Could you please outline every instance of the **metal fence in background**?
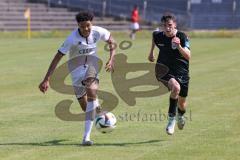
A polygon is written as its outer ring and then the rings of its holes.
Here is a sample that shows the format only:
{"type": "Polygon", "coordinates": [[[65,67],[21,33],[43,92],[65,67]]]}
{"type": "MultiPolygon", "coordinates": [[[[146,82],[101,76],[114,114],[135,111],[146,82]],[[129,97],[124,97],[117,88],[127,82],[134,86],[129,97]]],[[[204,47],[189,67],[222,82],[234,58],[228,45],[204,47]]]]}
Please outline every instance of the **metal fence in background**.
{"type": "Polygon", "coordinates": [[[129,19],[132,9],[135,4],[139,6],[139,10],[142,20],[150,22],[159,23],[162,15],[166,12],[170,12],[174,13],[177,17],[181,26],[196,29],[216,29],[223,28],[234,29],[240,27],[240,0],[19,0],[21,1],[34,2],[45,3],[49,7],[66,7],[70,10],[88,10],[93,11],[96,15],[104,17],[107,16],[112,16],[124,19],[129,19]]]}
{"type": "Polygon", "coordinates": [[[25,0],[29,2],[34,2],[45,3],[50,7],[55,7],[53,6],[62,7],[66,7],[70,9],[70,10],[75,9],[89,10],[94,12],[99,15],[104,16],[115,16],[124,17],[128,18],[134,5],[138,5],[139,9],[142,19],[151,20],[159,20],[159,14],[161,15],[162,13],[167,11],[171,11],[177,14],[186,14],[186,10],[187,6],[186,5],[187,0],[173,0],[176,6],[179,6],[177,7],[171,5],[173,4],[169,4],[167,0],[25,0]],[[165,5],[161,5],[162,2],[165,5]]]}

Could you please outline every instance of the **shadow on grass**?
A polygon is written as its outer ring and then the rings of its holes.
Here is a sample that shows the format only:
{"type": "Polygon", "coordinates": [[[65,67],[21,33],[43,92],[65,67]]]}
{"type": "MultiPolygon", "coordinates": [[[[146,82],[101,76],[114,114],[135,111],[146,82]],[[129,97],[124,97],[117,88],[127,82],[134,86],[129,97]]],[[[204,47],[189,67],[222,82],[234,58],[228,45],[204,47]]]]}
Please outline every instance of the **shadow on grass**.
{"type": "Polygon", "coordinates": [[[149,141],[135,142],[130,142],[116,143],[95,143],[94,146],[129,146],[134,145],[147,144],[151,144],[165,141],[163,140],[147,140],[149,141]]]}
{"type": "MultiPolygon", "coordinates": [[[[0,143],[0,146],[10,146],[8,145],[16,146],[20,145],[21,146],[77,146],[82,147],[81,142],[77,143],[62,143],[67,141],[68,140],[61,139],[59,140],[55,140],[43,142],[35,143],[26,143],[22,142],[16,143],[0,143]]],[[[147,140],[149,141],[135,142],[130,142],[114,143],[97,143],[93,145],[95,146],[128,146],[132,145],[147,144],[151,144],[161,142],[165,140],[147,140]]]]}

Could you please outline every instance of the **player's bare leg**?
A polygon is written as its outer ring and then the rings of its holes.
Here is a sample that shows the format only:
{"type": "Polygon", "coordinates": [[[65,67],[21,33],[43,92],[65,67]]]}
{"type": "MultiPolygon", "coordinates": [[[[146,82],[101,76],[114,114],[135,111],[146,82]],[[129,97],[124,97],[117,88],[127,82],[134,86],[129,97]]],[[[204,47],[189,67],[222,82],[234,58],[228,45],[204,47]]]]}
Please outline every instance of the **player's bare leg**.
{"type": "Polygon", "coordinates": [[[85,95],[79,98],[78,97],[78,101],[81,107],[84,112],[86,111],[87,101],[87,94],[85,94],[85,95]]]}
{"type": "Polygon", "coordinates": [[[170,89],[171,93],[170,92],[170,97],[174,99],[178,99],[178,97],[180,90],[180,84],[173,78],[171,78],[168,83],[168,85],[170,89]]]}
{"type": "Polygon", "coordinates": [[[180,110],[185,111],[186,110],[187,102],[185,97],[183,97],[179,96],[178,101],[178,106],[180,110]]]}

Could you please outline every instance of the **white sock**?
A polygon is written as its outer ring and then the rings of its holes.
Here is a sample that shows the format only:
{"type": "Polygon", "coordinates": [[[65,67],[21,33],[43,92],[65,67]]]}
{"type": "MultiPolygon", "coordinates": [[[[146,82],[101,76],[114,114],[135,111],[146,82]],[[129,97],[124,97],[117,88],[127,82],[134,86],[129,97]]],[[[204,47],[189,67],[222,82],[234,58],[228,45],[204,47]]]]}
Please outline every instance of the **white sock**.
{"type": "Polygon", "coordinates": [[[96,107],[99,105],[98,99],[96,99],[96,100],[88,102],[87,103],[86,111],[85,124],[85,129],[84,133],[83,140],[87,141],[91,140],[90,139],[91,130],[93,125],[93,120],[95,116],[96,113],[95,112],[96,107]]]}

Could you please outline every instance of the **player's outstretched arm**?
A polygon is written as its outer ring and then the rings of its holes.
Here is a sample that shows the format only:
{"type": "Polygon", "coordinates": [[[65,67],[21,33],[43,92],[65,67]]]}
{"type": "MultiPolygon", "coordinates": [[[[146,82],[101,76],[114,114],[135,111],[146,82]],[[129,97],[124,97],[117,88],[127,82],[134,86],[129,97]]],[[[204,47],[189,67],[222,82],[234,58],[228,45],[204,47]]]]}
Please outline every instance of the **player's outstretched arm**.
{"type": "Polygon", "coordinates": [[[110,55],[109,59],[106,64],[105,68],[107,72],[114,72],[114,62],[115,50],[116,46],[115,48],[115,42],[112,36],[110,36],[109,40],[107,42],[109,46],[110,51],[110,55]]]}
{"type": "Polygon", "coordinates": [[[49,87],[49,81],[50,77],[54,71],[57,65],[63,56],[63,54],[58,52],[53,59],[44,78],[42,82],[39,84],[39,88],[41,92],[45,93],[49,87]]]}
{"type": "Polygon", "coordinates": [[[150,51],[148,56],[148,60],[151,62],[154,62],[155,60],[154,53],[155,43],[153,39],[152,38],[152,42],[150,51]]]}

